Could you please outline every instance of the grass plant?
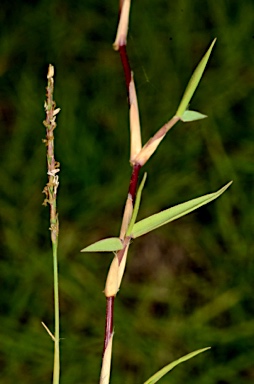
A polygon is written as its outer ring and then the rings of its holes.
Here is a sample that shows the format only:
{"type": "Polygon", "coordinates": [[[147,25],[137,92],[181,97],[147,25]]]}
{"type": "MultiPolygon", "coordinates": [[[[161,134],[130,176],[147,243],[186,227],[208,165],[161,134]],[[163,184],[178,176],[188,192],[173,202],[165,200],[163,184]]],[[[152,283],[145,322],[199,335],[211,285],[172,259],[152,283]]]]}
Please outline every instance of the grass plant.
{"type": "MultiPolygon", "coordinates": [[[[188,84],[175,114],[162,128],[158,130],[152,138],[143,146],[142,145],[139,111],[133,72],[131,70],[127,53],[127,39],[131,1],[129,0],[120,0],[119,21],[115,42],[113,46],[116,51],[119,51],[124,72],[129,106],[130,140],[130,162],[132,166],[132,171],[122,222],[119,239],[113,238],[102,240],[81,251],[111,251],[116,252],[108,273],[104,292],[106,297],[106,310],[105,331],[101,372],[100,379],[100,384],[108,384],[110,381],[110,374],[114,328],[114,304],[115,298],[120,287],[126,264],[129,247],[131,240],[151,231],[192,211],[220,196],[229,186],[231,182],[215,193],[198,198],[158,213],[136,223],[142,192],[146,178],[145,174],[138,190],[137,189],[139,173],[141,169],[147,162],[153,154],[170,129],[180,120],[184,122],[193,121],[205,118],[206,116],[198,112],[188,110],[189,103],[200,81],[211,53],[213,47],[215,43],[215,39],[193,73],[188,84]]],[[[206,348],[194,353],[190,354],[174,363],[172,363],[163,370],[156,374],[146,382],[152,384],[156,382],[173,367],[183,361],[187,360],[197,354],[206,350],[206,348]]]]}
{"type": "MultiPolygon", "coordinates": [[[[161,143],[156,152],[141,169],[147,176],[135,224],[172,206],[215,190],[229,180],[234,180],[234,188],[214,203],[203,206],[191,214],[132,240],[120,293],[115,300],[113,356],[111,383],[140,384],[160,368],[195,349],[212,346],[210,350],[176,369],[160,382],[199,384],[246,384],[252,381],[254,352],[253,255],[253,110],[249,107],[254,103],[253,80],[253,1],[220,3],[199,0],[170,3],[159,1],[133,3],[128,41],[129,66],[134,70],[144,144],[177,110],[186,84],[193,69],[214,37],[218,38],[203,78],[190,104],[190,109],[200,111],[209,118],[187,123],[180,121],[161,143]]],[[[80,248],[98,240],[112,237],[119,240],[119,223],[130,177],[128,125],[124,79],[118,56],[108,45],[113,42],[117,12],[116,2],[54,0],[50,3],[40,0],[35,3],[18,0],[14,8],[12,3],[3,2],[1,9],[0,102],[0,141],[1,145],[0,222],[1,252],[0,264],[1,294],[0,301],[1,341],[0,346],[1,384],[20,382],[25,384],[50,382],[52,375],[52,342],[41,326],[41,320],[52,330],[54,326],[52,303],[53,270],[51,264],[52,253],[48,245],[48,212],[41,204],[41,190],[45,182],[44,148],[41,143],[44,132],[40,123],[44,118],[43,107],[46,63],[51,62],[57,67],[55,97],[62,111],[58,119],[60,129],[56,131],[56,157],[61,163],[61,182],[57,204],[60,210],[59,264],[60,268],[59,289],[61,301],[61,383],[96,383],[100,368],[105,310],[103,290],[106,271],[110,262],[111,252],[79,253],[80,248]]]]}
{"type": "MultiPolygon", "coordinates": [[[[141,197],[147,176],[146,172],[138,189],[138,179],[141,168],[146,164],[168,132],[179,120],[185,122],[203,119],[206,115],[188,109],[190,101],[200,81],[215,43],[215,39],[195,70],[189,82],[174,116],[142,147],[142,142],[138,104],[133,72],[131,70],[126,48],[131,0],[120,1],[119,22],[115,41],[113,45],[115,50],[119,51],[124,72],[129,106],[130,136],[130,160],[132,171],[119,237],[103,239],[83,249],[82,252],[114,252],[115,254],[109,270],[104,291],[106,298],[106,309],[105,330],[100,384],[109,384],[110,376],[114,329],[114,304],[115,298],[120,288],[125,269],[129,247],[132,240],[185,215],[217,198],[228,188],[231,182],[226,185],[218,191],[189,201],[167,209],[140,221],[136,222],[141,201],[141,197]]],[[[47,117],[44,123],[47,131],[46,136],[47,155],[49,182],[44,189],[46,196],[44,204],[50,204],[50,225],[53,255],[55,315],[55,332],[54,337],[45,325],[44,325],[55,342],[53,384],[59,384],[60,363],[59,340],[59,303],[57,254],[59,225],[56,204],[58,181],[59,164],[55,161],[54,152],[54,137],[53,132],[56,126],[55,119],[59,109],[55,109],[55,104],[53,100],[53,80],[54,70],[50,64],[48,75],[47,99],[45,107],[47,117]]],[[[146,384],[154,384],[169,371],[177,365],[208,349],[209,347],[191,353],[169,364],[146,381],[146,384]]]]}

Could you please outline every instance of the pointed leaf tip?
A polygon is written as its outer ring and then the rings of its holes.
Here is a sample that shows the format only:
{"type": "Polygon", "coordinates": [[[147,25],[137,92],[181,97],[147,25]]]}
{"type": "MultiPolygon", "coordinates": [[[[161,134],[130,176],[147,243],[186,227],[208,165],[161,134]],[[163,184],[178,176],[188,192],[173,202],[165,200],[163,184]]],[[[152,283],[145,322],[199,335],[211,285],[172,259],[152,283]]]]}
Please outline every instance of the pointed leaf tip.
{"type": "Polygon", "coordinates": [[[146,218],[134,224],[131,235],[132,238],[136,238],[141,236],[154,230],[162,226],[187,214],[212,201],[219,197],[232,183],[232,181],[227,184],[217,191],[191,200],[167,209],[146,218]]]}
{"type": "Polygon", "coordinates": [[[192,75],[186,88],[177,110],[176,115],[177,116],[181,118],[187,108],[194,93],[201,79],[206,66],[212,51],[214,45],[216,41],[216,37],[212,42],[209,48],[197,66],[192,75]]]}
{"type": "Polygon", "coordinates": [[[190,353],[180,358],[169,364],[160,370],[148,379],[144,384],[154,384],[157,382],[170,371],[178,365],[194,357],[199,354],[204,352],[210,349],[212,347],[205,347],[207,348],[200,349],[190,353]]]}
{"type": "Polygon", "coordinates": [[[184,122],[189,122],[198,120],[203,119],[207,117],[208,116],[196,111],[186,110],[181,117],[181,120],[184,122]]]}
{"type": "Polygon", "coordinates": [[[118,238],[107,238],[98,241],[88,246],[81,250],[81,252],[114,252],[123,249],[123,245],[120,239],[118,238]]]}

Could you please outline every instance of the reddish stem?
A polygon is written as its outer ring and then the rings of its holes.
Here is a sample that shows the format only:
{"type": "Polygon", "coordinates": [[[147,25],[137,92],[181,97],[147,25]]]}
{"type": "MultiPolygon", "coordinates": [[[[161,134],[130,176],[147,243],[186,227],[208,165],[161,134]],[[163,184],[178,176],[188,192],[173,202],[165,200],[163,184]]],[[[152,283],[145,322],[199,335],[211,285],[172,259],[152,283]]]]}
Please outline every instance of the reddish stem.
{"type": "Polygon", "coordinates": [[[130,194],[132,198],[133,204],[134,206],[135,200],[137,187],[139,172],[141,168],[141,165],[139,164],[137,164],[133,166],[133,169],[130,181],[129,188],[129,194],[130,194]]]}
{"type": "Polygon", "coordinates": [[[131,70],[127,53],[126,49],[126,45],[125,44],[119,46],[119,51],[123,68],[124,72],[126,85],[128,97],[129,99],[129,87],[131,80],[131,70]]]}
{"type": "MultiPolygon", "coordinates": [[[[111,297],[106,297],[106,311],[105,330],[103,356],[113,332],[113,327],[114,301],[115,297],[113,296],[111,297]]],[[[124,72],[128,99],[129,101],[129,87],[131,80],[132,75],[128,57],[126,49],[126,44],[120,44],[119,51],[124,72]]],[[[137,164],[133,166],[133,168],[129,186],[129,193],[131,197],[134,205],[135,200],[138,180],[139,172],[141,168],[141,164],[137,164]]],[[[118,252],[119,263],[120,263],[124,253],[124,249],[118,252]]],[[[120,3],[120,9],[121,7],[121,1],[120,3]]]]}
{"type": "Polygon", "coordinates": [[[114,305],[114,301],[115,297],[113,296],[109,297],[106,297],[106,313],[105,332],[104,342],[103,353],[103,357],[109,341],[112,335],[113,331],[113,325],[114,305]]]}
{"type": "MultiPolygon", "coordinates": [[[[114,311],[114,302],[115,296],[110,296],[112,297],[106,297],[106,309],[105,330],[104,338],[103,357],[109,341],[112,335],[113,331],[114,317],[113,319],[114,311]]],[[[142,165],[138,164],[133,166],[133,169],[130,181],[129,188],[129,194],[131,195],[134,205],[136,193],[139,173],[141,166],[142,165]]],[[[125,251],[125,247],[117,253],[119,264],[120,264],[125,251]]]]}

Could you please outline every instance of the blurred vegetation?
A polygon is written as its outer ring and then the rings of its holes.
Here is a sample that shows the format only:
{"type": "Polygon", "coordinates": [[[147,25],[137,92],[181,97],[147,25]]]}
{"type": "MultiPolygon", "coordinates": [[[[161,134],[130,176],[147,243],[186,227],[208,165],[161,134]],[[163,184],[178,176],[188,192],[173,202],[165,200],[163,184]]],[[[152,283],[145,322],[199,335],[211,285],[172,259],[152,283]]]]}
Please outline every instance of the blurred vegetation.
{"type": "MultiPolygon", "coordinates": [[[[192,101],[191,108],[207,114],[209,118],[199,122],[178,125],[168,135],[145,167],[148,177],[139,216],[144,217],[167,207],[216,190],[233,178],[234,184],[219,200],[182,219],[139,239],[133,243],[125,277],[116,305],[112,377],[111,383],[141,383],[162,366],[186,353],[202,347],[213,346],[212,350],[180,366],[160,383],[245,384],[254,380],[253,220],[254,56],[253,1],[181,0],[174,2],[144,0],[132,3],[128,50],[137,85],[144,142],[173,115],[190,75],[214,37],[218,39],[203,79],[192,101]]],[[[41,192],[47,180],[43,120],[47,67],[50,62],[56,67],[55,99],[61,110],[56,131],[56,157],[61,163],[59,198],[58,202],[60,222],[60,274],[62,357],[62,384],[97,383],[99,374],[104,328],[105,301],[102,291],[111,256],[79,254],[80,249],[98,239],[118,234],[131,171],[128,161],[129,153],[128,111],[123,73],[118,55],[112,49],[117,23],[118,1],[45,0],[8,2],[3,0],[0,9],[0,144],[1,177],[0,190],[0,277],[1,284],[0,339],[0,380],[2,384],[25,383],[46,383],[51,382],[53,343],[39,322],[43,321],[53,329],[53,284],[48,212],[42,204],[44,198],[41,192]]]]}

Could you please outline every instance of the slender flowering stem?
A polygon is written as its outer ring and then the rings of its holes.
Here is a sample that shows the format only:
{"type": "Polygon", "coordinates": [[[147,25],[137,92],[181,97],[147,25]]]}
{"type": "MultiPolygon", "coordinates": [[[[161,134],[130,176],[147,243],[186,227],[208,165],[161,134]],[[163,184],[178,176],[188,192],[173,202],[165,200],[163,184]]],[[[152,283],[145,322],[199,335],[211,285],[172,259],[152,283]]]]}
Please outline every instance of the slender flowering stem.
{"type": "Polygon", "coordinates": [[[54,291],[54,303],[55,329],[54,336],[49,332],[54,342],[54,357],[53,380],[53,384],[59,384],[60,372],[60,361],[59,338],[59,299],[58,276],[58,263],[57,259],[58,241],[59,225],[56,202],[57,196],[57,191],[59,183],[57,174],[59,171],[59,163],[55,160],[54,153],[54,130],[56,127],[56,121],[55,123],[56,116],[60,109],[55,109],[55,103],[53,99],[54,83],[54,67],[50,64],[47,77],[48,81],[45,106],[46,115],[46,119],[44,122],[46,129],[46,138],[44,141],[47,147],[47,152],[48,182],[43,191],[46,196],[43,205],[49,204],[50,208],[50,226],[52,246],[53,260],[54,291]]]}

